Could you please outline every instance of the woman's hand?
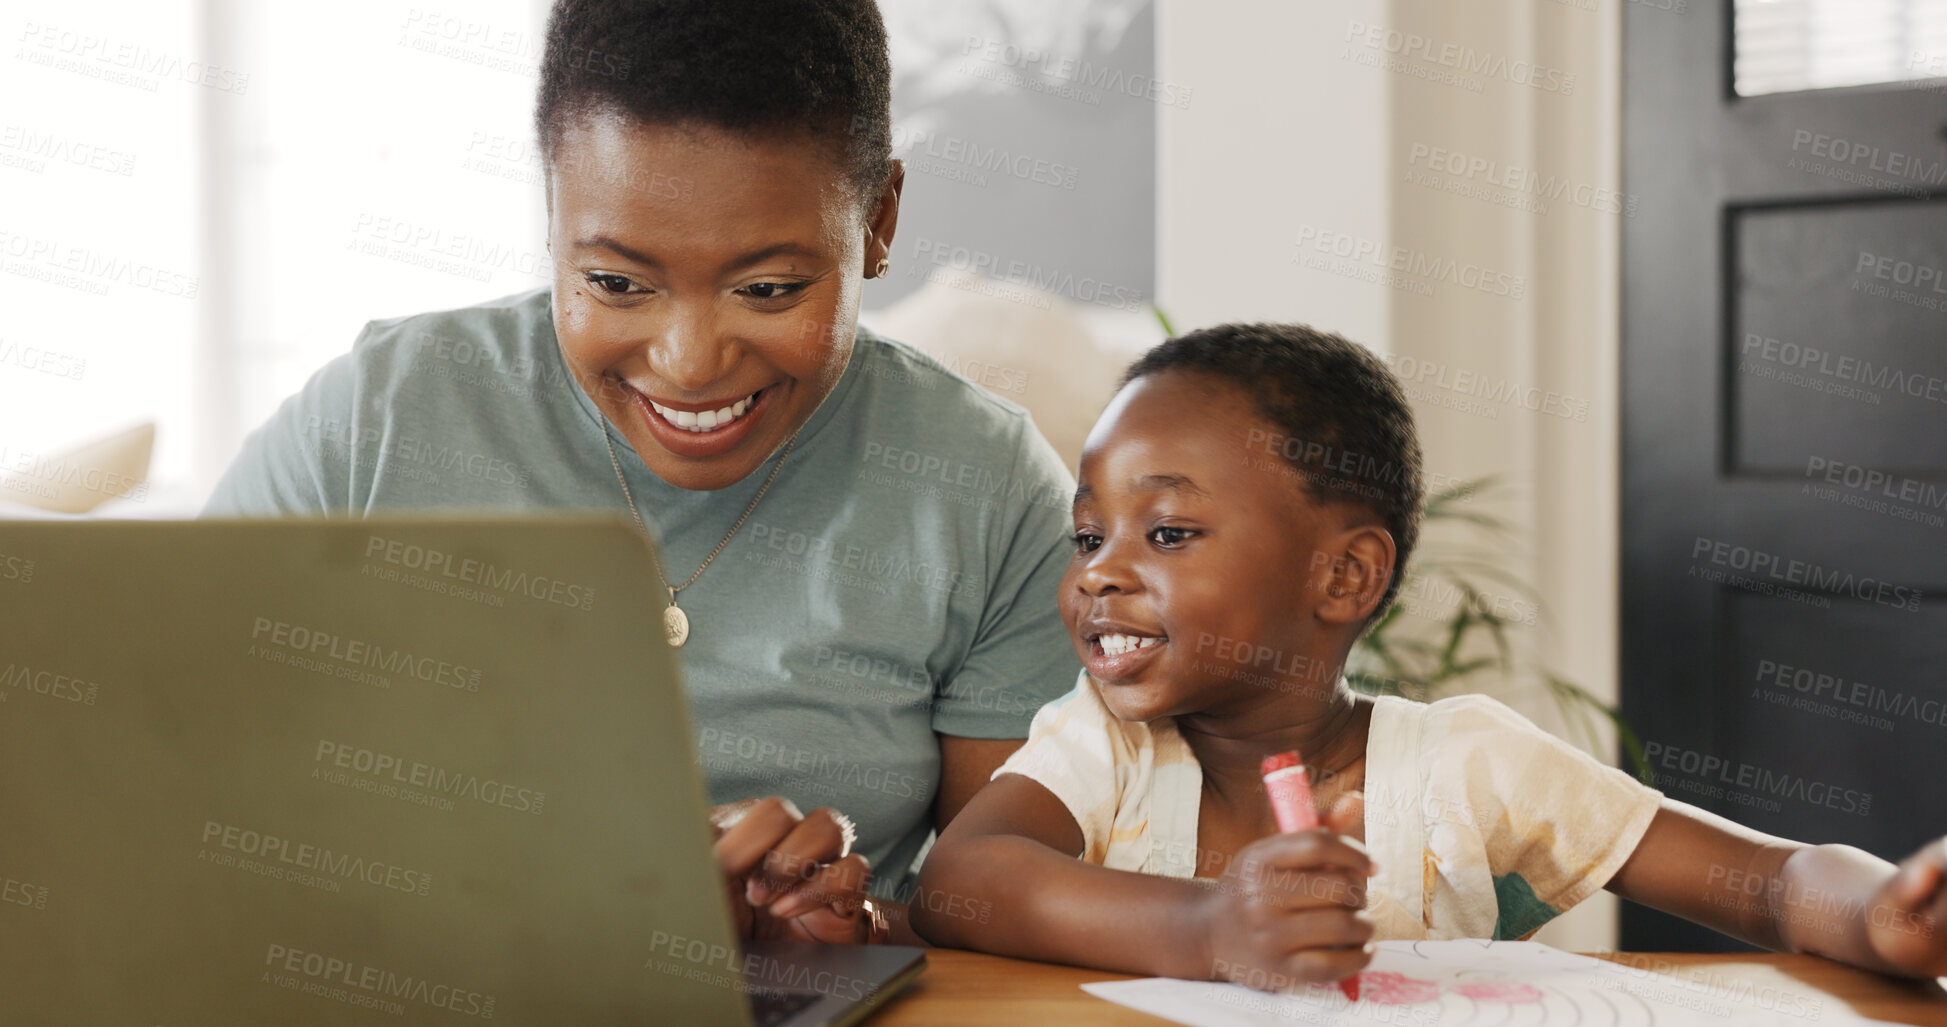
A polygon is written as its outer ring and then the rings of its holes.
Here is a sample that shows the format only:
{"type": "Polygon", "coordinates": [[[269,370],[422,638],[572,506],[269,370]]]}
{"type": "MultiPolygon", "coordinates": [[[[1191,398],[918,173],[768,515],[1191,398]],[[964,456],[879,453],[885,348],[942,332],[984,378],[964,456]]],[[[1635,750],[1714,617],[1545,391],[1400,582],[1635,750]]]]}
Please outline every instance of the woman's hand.
{"type": "Polygon", "coordinates": [[[1928,843],[1900,864],[1898,870],[1879,888],[1866,912],[1868,937],[1876,954],[1896,969],[1921,977],[1947,976],[1947,939],[1940,930],[1947,922],[1947,837],[1928,843]]]}
{"type": "Polygon", "coordinates": [[[1356,843],[1323,828],[1266,837],[1241,849],[1210,895],[1203,920],[1213,978],[1277,992],[1299,984],[1334,981],[1357,972],[1370,961],[1373,925],[1363,912],[1371,864],[1365,851],[1356,843]]]}
{"type": "Polygon", "coordinates": [[[726,882],[733,921],[740,939],[788,940],[833,943],[863,943],[872,939],[874,921],[865,905],[870,869],[865,857],[849,852],[856,835],[851,821],[833,809],[820,808],[805,816],[787,798],[767,797],[713,807],[709,816],[715,833],[714,853],[726,882]]]}

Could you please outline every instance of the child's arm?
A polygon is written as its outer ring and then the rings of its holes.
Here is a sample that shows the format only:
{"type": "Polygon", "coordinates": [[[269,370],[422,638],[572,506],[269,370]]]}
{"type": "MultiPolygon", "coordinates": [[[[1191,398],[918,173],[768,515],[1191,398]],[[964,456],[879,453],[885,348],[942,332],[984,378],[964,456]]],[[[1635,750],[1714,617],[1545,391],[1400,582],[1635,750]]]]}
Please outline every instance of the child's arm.
{"type": "Polygon", "coordinates": [[[916,931],[935,944],[974,948],[1005,955],[1127,972],[1196,979],[1327,981],[1354,973],[1369,961],[1370,923],[1361,912],[1370,863],[1359,845],[1324,830],[1272,836],[1246,847],[1214,887],[1188,880],[1114,870],[1080,862],[1083,834],[1066,807],[1047,788],[1025,776],[1004,773],[981,791],[949,826],[926,858],[911,911],[916,931]]]}
{"type": "Polygon", "coordinates": [[[1935,930],[1947,915],[1947,888],[1940,887],[1947,867],[1947,838],[1928,844],[1898,867],[1852,846],[1808,845],[1767,835],[1667,797],[1632,854],[1606,887],[1628,899],[1683,917],[1764,948],[1817,954],[1876,971],[1917,976],[1947,975],[1947,939],[1935,930]]]}

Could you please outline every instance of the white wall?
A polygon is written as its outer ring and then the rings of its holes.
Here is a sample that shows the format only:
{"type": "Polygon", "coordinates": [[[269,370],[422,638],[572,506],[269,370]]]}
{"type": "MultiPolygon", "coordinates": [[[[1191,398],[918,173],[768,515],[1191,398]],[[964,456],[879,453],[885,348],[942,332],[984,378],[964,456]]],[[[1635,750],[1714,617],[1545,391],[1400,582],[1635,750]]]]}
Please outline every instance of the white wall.
{"type": "MultiPolygon", "coordinates": [[[[8,5],[0,79],[0,304],[0,478],[21,474],[28,490],[47,485],[38,467],[77,444],[146,421],[185,427],[193,418],[191,395],[196,369],[190,353],[201,293],[213,286],[201,278],[194,206],[197,160],[194,120],[199,104],[234,99],[235,78],[200,76],[212,62],[194,33],[190,0],[69,5],[32,0],[8,5]]],[[[155,465],[160,472],[187,474],[191,464],[190,432],[174,429],[158,433],[155,465]]],[[[0,501],[23,501],[23,493],[0,489],[0,501]]]]}
{"type": "MultiPolygon", "coordinates": [[[[1390,121],[1394,242],[1407,250],[1492,272],[1478,288],[1443,281],[1433,292],[1397,291],[1392,305],[1396,370],[1436,370],[1411,385],[1429,469],[1461,481],[1491,475],[1506,486],[1483,506],[1510,522],[1520,543],[1505,560],[1506,569],[1535,586],[1544,615],[1523,633],[1535,661],[1613,702],[1618,693],[1619,238],[1628,203],[1620,193],[1620,4],[1583,7],[1544,0],[1506,0],[1486,10],[1394,0],[1387,33],[1362,46],[1418,73],[1399,73],[1390,121]],[[1402,41],[1418,37],[1420,53],[1455,53],[1478,72],[1449,79],[1402,41]],[[1522,187],[1531,175],[1560,186],[1522,187]]],[[[1541,940],[1572,949],[1613,948],[1615,900],[1604,892],[1544,929],[1541,940]]],[[[1535,678],[1526,678],[1485,688],[1550,730],[1566,734],[1569,725],[1535,678]]],[[[1614,747],[1606,738],[1596,751],[1607,759],[1614,747]]]]}
{"type": "Polygon", "coordinates": [[[114,0],[83,6],[31,0],[9,8],[0,94],[17,100],[0,117],[0,407],[0,477],[132,423],[156,423],[150,491],[122,515],[192,514],[250,431],[327,360],[346,351],[367,320],[478,302],[546,282],[543,209],[530,126],[544,0],[477,0],[447,6],[408,0],[348,0],[325,7],[232,0],[114,0]]]}
{"type": "Polygon", "coordinates": [[[1158,300],[1180,331],[1227,320],[1299,320],[1383,350],[1389,347],[1389,288],[1296,263],[1296,256],[1335,259],[1313,247],[1325,233],[1341,233],[1354,245],[1382,245],[1389,235],[1387,76],[1341,59],[1348,23],[1383,21],[1383,0],[1320,3],[1261,2],[1221,4],[1158,0],[1158,76],[1193,90],[1187,108],[1158,108],[1158,300]]]}
{"type": "Polygon", "coordinates": [[[544,205],[531,123],[546,11],[534,0],[481,0],[449,5],[397,0],[346,0],[326,6],[205,0],[222,32],[211,48],[228,47],[256,69],[249,95],[215,106],[205,118],[208,210],[213,281],[221,281],[199,342],[207,375],[195,484],[206,491],[234,457],[242,439],[329,360],[347,351],[369,320],[468,305],[546,284],[552,276],[546,253],[544,205]]]}

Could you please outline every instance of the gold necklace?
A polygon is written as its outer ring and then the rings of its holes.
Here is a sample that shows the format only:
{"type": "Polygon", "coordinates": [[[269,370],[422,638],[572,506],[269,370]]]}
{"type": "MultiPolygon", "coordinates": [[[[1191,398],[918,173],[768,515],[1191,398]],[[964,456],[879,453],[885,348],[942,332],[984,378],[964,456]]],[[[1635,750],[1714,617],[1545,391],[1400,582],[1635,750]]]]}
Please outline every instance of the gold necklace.
{"type": "MultiPolygon", "coordinates": [[[[670,602],[662,615],[667,643],[673,648],[682,646],[690,634],[689,618],[677,603],[677,593],[693,584],[730,541],[745,522],[774,481],[793,448],[803,427],[801,424],[790,436],[770,474],[733,526],[687,581],[681,585],[672,587],[661,575],[660,562],[658,568],[659,579],[669,594],[670,602]]],[[[611,440],[608,420],[604,415],[601,419],[605,444],[615,472],[638,528],[647,533],[647,529],[624,476],[611,440]]]]}

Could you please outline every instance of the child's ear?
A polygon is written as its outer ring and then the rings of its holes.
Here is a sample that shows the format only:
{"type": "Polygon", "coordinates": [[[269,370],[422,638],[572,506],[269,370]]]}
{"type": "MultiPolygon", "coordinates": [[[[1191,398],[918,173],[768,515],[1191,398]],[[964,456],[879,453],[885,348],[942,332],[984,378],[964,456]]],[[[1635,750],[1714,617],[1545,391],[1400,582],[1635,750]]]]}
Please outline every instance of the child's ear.
{"type": "Polygon", "coordinates": [[[1315,609],[1316,616],[1327,623],[1340,624],[1361,623],[1371,616],[1386,593],[1395,567],[1397,548],[1390,532],[1376,525],[1363,525],[1349,529],[1333,538],[1320,556],[1330,555],[1328,559],[1314,559],[1320,566],[1313,585],[1325,594],[1315,609]]]}

